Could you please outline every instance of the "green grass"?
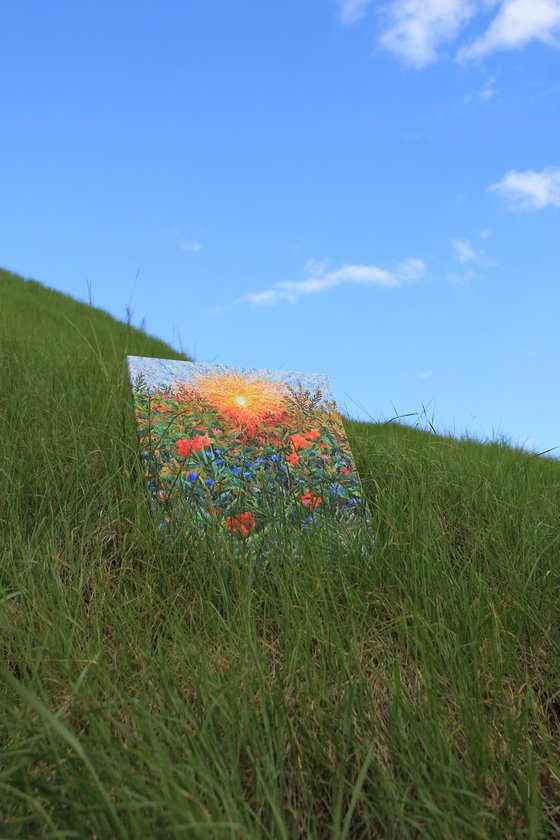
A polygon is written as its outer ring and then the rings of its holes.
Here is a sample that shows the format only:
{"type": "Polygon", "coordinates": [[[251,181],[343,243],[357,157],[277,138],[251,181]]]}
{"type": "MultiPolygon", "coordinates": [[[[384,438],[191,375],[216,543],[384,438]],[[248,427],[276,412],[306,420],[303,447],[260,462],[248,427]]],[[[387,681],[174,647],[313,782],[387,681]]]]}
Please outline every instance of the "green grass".
{"type": "Polygon", "coordinates": [[[560,463],[497,445],[460,442],[392,424],[345,423],[377,527],[376,548],[366,558],[342,553],[334,546],[303,545],[299,560],[279,549],[278,564],[269,570],[247,563],[198,534],[178,534],[173,545],[165,542],[150,519],[124,361],[125,354],[179,357],[172,349],[99,311],[3,271],[0,275],[0,641],[0,837],[5,838],[363,838],[368,837],[485,838],[560,836],[560,463]]]}

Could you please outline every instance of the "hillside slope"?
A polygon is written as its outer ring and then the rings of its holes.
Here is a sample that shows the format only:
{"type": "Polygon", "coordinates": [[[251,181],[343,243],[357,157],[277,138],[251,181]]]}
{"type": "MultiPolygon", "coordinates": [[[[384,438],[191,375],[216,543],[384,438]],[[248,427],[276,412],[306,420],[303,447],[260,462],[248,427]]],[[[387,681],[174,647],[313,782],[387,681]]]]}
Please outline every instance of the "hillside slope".
{"type": "Polygon", "coordinates": [[[0,634],[3,656],[0,685],[0,836],[10,837],[495,837],[560,836],[560,797],[560,463],[497,446],[455,441],[390,424],[346,424],[376,523],[377,547],[366,557],[306,544],[297,559],[280,552],[276,569],[248,568],[203,535],[179,534],[173,544],[164,541],[152,524],[140,463],[124,358],[126,353],[181,358],[171,348],[93,308],[6,272],[0,272],[0,534],[0,634]]]}

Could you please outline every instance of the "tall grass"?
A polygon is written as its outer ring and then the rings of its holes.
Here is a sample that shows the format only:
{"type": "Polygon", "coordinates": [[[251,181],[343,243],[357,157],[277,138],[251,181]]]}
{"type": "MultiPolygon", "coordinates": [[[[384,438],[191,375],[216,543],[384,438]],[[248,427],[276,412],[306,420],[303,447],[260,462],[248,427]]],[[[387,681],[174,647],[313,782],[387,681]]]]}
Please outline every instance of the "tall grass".
{"type": "Polygon", "coordinates": [[[0,273],[0,531],[0,630],[3,658],[0,685],[0,836],[64,838],[531,837],[560,836],[560,568],[560,464],[500,446],[460,442],[393,425],[346,423],[376,524],[376,548],[368,554],[342,552],[334,545],[303,543],[296,558],[279,546],[278,563],[265,570],[199,533],[178,533],[173,543],[163,539],[150,518],[124,361],[125,354],[179,357],[170,348],[92,308],[5,273],[0,273]]]}

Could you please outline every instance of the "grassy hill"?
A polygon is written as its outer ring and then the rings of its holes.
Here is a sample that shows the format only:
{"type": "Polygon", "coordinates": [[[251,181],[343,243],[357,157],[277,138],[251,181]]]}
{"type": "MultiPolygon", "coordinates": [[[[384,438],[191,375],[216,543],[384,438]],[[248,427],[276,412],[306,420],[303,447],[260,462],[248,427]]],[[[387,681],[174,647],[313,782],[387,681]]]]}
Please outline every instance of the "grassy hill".
{"type": "Polygon", "coordinates": [[[560,463],[499,446],[453,441],[396,425],[346,423],[376,523],[378,544],[367,559],[306,546],[301,563],[283,556],[271,571],[244,565],[195,534],[179,534],[171,546],[152,524],[139,458],[124,359],[125,353],[180,358],[171,348],[93,308],[5,272],[0,272],[0,642],[0,836],[64,838],[531,837],[560,836],[560,463]]]}

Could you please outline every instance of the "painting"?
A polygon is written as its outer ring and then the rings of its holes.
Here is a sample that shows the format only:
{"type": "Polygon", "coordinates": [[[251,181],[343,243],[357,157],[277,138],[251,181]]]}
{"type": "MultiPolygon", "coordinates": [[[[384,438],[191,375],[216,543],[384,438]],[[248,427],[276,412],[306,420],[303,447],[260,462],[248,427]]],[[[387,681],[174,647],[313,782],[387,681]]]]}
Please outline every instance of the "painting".
{"type": "Polygon", "coordinates": [[[324,375],[245,368],[131,356],[127,358],[143,462],[154,509],[161,525],[209,526],[231,540],[246,544],[262,544],[287,528],[306,533],[334,527],[338,535],[351,535],[359,525],[370,525],[371,517],[342,422],[327,379],[324,375]]]}

